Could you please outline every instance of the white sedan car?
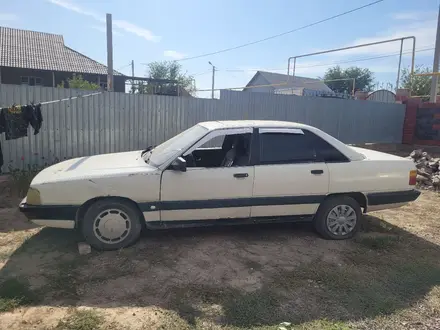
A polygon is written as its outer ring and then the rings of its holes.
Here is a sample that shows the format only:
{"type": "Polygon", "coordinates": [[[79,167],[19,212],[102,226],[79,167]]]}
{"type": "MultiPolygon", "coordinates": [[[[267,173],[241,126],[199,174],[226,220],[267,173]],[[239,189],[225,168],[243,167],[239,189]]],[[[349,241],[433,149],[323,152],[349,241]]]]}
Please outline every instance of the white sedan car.
{"type": "Polygon", "coordinates": [[[273,223],[291,221],[312,221],[316,229],[323,237],[331,239],[344,239],[352,237],[360,227],[362,213],[401,206],[417,198],[421,193],[413,188],[416,182],[416,170],[413,161],[384,153],[348,146],[316,128],[298,123],[277,121],[242,121],[216,121],[199,123],[158,146],[146,150],[84,157],[64,161],[43,170],[32,181],[27,196],[20,205],[20,209],[33,223],[51,227],[79,229],[87,242],[97,249],[119,249],[136,241],[143,227],[155,229],[223,224],[273,223]]]}

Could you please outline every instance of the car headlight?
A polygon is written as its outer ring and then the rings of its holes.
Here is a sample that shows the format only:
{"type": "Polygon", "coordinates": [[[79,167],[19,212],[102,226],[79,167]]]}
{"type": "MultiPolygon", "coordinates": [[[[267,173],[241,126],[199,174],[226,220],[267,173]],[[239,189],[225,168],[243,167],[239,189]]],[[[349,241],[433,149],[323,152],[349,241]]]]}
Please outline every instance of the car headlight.
{"type": "Polygon", "coordinates": [[[26,201],[27,204],[34,205],[41,205],[41,202],[40,193],[37,189],[30,187],[28,190],[26,201]]]}

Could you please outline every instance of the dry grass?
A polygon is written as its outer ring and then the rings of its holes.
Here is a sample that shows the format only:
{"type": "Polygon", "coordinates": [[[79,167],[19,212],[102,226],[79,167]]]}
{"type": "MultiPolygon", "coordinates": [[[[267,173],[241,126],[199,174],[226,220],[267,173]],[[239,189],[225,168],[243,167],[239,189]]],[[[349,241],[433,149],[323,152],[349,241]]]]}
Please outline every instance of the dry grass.
{"type": "Polygon", "coordinates": [[[440,329],[440,230],[439,213],[440,195],[425,191],[417,202],[399,209],[379,212],[365,218],[363,231],[353,240],[340,242],[323,240],[307,225],[285,225],[169,231],[145,235],[136,245],[125,250],[78,256],[75,243],[80,239],[72,231],[28,228],[24,219],[13,210],[2,209],[5,221],[0,218],[0,329],[209,329],[237,330],[242,329],[317,329],[440,329]]]}

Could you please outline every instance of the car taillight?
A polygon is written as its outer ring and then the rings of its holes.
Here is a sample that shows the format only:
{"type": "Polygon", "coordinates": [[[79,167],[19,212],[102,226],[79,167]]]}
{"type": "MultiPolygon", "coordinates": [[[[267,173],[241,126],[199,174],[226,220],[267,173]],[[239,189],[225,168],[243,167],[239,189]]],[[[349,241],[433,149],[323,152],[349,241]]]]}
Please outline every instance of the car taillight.
{"type": "Polygon", "coordinates": [[[411,170],[409,174],[409,185],[416,185],[416,183],[417,171],[415,170],[411,170]]]}

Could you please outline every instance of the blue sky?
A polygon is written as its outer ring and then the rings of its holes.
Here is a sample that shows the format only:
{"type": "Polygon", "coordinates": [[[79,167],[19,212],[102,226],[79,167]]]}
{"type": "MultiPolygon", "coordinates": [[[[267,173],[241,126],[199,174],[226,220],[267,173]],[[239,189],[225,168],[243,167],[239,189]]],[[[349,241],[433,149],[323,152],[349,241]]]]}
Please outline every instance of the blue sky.
{"type": "MultiPolygon", "coordinates": [[[[178,1],[136,0],[127,1],[105,0],[0,0],[0,25],[64,35],[66,45],[102,63],[106,62],[105,13],[112,13],[114,36],[114,68],[130,75],[129,61],[135,60],[135,75],[146,76],[147,68],[143,63],[159,60],[171,60],[203,54],[238,45],[287,31],[366,4],[373,0],[306,0],[223,0],[219,1],[197,0],[178,1]]],[[[417,37],[417,49],[424,50],[434,47],[438,0],[386,0],[380,3],[345,16],[284,36],[236,50],[193,60],[181,61],[184,70],[195,75],[198,90],[211,88],[210,60],[218,69],[216,76],[216,88],[222,88],[244,86],[258,69],[283,73],[287,71],[287,57],[310,52],[411,35],[417,37]]],[[[323,75],[326,69],[335,63],[397,53],[400,45],[395,43],[305,58],[298,60],[297,75],[316,78],[323,75]]],[[[378,82],[395,84],[397,70],[398,56],[340,64],[344,67],[355,65],[368,68],[373,71],[378,82]]],[[[432,65],[433,50],[416,53],[416,64],[432,65]]],[[[403,66],[410,65],[410,58],[407,54],[403,60],[403,66]]],[[[209,97],[210,92],[199,92],[199,97],[209,97]]],[[[410,50],[409,41],[403,49],[410,50]]]]}

